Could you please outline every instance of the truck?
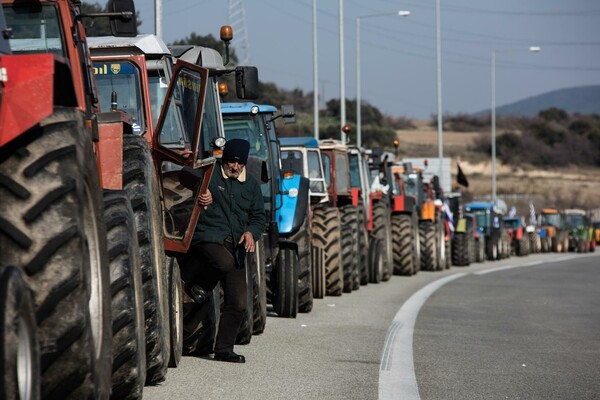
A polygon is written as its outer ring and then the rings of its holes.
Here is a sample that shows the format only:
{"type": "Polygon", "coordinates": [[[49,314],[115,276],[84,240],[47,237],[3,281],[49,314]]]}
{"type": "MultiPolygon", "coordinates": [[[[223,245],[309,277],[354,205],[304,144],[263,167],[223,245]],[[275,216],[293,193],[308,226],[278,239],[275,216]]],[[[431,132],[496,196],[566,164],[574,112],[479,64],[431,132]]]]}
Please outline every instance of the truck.
{"type": "Polygon", "coordinates": [[[295,119],[293,110],[283,106],[280,114],[275,106],[250,103],[222,103],[221,108],[223,115],[226,139],[239,138],[250,141],[250,151],[248,167],[249,172],[260,178],[268,224],[262,239],[265,249],[266,283],[267,302],[271,303],[278,317],[295,318],[298,312],[310,312],[313,306],[311,242],[308,217],[309,213],[309,180],[301,175],[290,171],[282,170],[280,150],[275,122],[280,117],[286,122],[291,123],[295,119]],[[258,167],[252,168],[251,159],[256,159],[258,167]]]}

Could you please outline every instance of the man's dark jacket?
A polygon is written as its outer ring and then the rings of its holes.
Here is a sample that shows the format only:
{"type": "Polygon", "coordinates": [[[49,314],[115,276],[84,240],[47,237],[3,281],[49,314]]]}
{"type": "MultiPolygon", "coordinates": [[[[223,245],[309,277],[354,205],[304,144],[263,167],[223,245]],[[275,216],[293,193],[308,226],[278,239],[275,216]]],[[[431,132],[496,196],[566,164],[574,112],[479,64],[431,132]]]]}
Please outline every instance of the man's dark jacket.
{"type": "Polygon", "coordinates": [[[253,236],[255,241],[261,237],[266,225],[266,218],[262,193],[259,183],[246,171],[246,179],[242,183],[238,179],[224,178],[220,162],[214,168],[209,188],[214,202],[206,210],[202,210],[192,239],[192,246],[201,242],[223,243],[228,235],[232,235],[236,249],[236,259],[239,266],[243,266],[246,252],[243,245],[236,245],[243,233],[248,230],[253,236]]]}

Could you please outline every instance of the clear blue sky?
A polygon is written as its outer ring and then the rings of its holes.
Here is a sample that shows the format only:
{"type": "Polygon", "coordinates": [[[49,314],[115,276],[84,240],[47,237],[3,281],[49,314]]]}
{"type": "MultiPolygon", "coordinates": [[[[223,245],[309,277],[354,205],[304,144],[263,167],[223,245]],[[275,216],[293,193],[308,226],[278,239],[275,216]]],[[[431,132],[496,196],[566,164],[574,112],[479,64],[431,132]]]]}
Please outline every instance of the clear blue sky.
{"type": "MultiPolygon", "coordinates": [[[[596,0],[477,0],[441,0],[442,74],[442,96],[444,113],[474,112],[489,108],[491,104],[491,52],[497,49],[497,106],[560,88],[600,84],[600,2],[596,0]],[[538,44],[543,50],[539,53],[528,53],[527,47],[538,44]],[[499,51],[521,47],[523,51],[499,51]]],[[[362,98],[389,115],[428,119],[436,111],[435,0],[344,0],[345,34],[346,98],[356,98],[355,69],[356,17],[405,10],[411,11],[411,16],[403,18],[392,16],[361,19],[361,54],[362,98]]],[[[306,92],[312,91],[312,0],[244,0],[250,63],[258,67],[261,81],[271,81],[286,89],[300,88],[306,92]]],[[[168,43],[193,33],[218,36],[219,26],[228,22],[228,0],[163,0],[164,40],[168,43]]],[[[325,99],[339,98],[339,61],[338,0],[318,0],[318,50],[320,90],[325,99]]],[[[154,0],[135,0],[143,22],[141,32],[154,33],[154,0]]]]}

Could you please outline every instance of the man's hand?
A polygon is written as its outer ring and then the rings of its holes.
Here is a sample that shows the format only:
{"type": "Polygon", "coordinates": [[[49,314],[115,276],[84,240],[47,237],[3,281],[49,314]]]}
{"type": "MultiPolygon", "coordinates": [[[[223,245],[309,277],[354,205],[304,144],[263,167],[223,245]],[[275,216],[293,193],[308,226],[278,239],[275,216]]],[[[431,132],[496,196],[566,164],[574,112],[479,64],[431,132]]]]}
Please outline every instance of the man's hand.
{"type": "Polygon", "coordinates": [[[253,236],[250,232],[246,231],[242,235],[238,243],[238,244],[245,243],[244,245],[246,252],[250,252],[251,253],[255,251],[255,242],[253,236]]]}
{"type": "Polygon", "coordinates": [[[198,203],[199,205],[204,207],[205,211],[206,210],[208,205],[212,204],[213,201],[211,192],[208,189],[205,194],[200,194],[198,197],[198,203]]]}

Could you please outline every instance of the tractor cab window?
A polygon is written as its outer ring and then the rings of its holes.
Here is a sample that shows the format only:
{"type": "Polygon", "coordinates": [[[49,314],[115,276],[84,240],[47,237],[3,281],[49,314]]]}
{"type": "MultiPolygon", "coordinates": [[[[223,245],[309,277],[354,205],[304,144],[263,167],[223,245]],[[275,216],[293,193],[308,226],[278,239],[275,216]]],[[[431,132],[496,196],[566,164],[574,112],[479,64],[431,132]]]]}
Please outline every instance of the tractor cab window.
{"type": "Polygon", "coordinates": [[[133,122],[132,126],[134,134],[140,135],[147,130],[144,114],[144,106],[142,101],[140,73],[139,69],[131,62],[113,62],[110,61],[106,62],[94,62],[93,68],[98,90],[98,95],[100,104],[100,108],[104,113],[114,108],[124,111],[132,116],[133,122]],[[113,98],[113,92],[116,97],[116,104],[112,104],[113,98]]]}
{"type": "Polygon", "coordinates": [[[561,226],[561,219],[560,214],[542,214],[541,217],[541,225],[546,226],[562,227],[561,226]]]}
{"type": "Polygon", "coordinates": [[[478,211],[476,212],[475,213],[477,226],[487,228],[490,226],[488,215],[485,211],[478,211]]]}
{"type": "Polygon", "coordinates": [[[166,148],[187,151],[191,151],[191,143],[194,137],[194,133],[196,120],[196,112],[199,106],[201,100],[202,86],[202,79],[199,73],[193,70],[184,69],[180,69],[173,85],[172,94],[167,101],[166,113],[162,127],[160,127],[160,136],[158,139],[160,145],[166,148]]]}
{"type": "Polygon", "coordinates": [[[325,183],[322,170],[321,159],[318,150],[308,150],[307,152],[308,176],[310,180],[310,193],[316,193],[323,194],[326,192],[325,183]]]}
{"type": "Polygon", "coordinates": [[[350,191],[348,171],[349,170],[348,161],[346,154],[339,152],[335,152],[336,174],[336,191],[339,193],[349,193],[350,191]]]}
{"type": "Polygon", "coordinates": [[[22,54],[29,54],[50,53],[67,58],[66,57],[62,27],[59,19],[57,6],[53,4],[28,3],[24,2],[19,3],[15,3],[3,5],[6,24],[12,31],[12,36],[9,40],[9,44],[13,53],[22,54]]]}
{"type": "Polygon", "coordinates": [[[505,218],[504,223],[505,228],[511,229],[515,229],[519,227],[520,225],[519,220],[517,219],[506,219],[505,218]]]}
{"type": "Polygon", "coordinates": [[[331,184],[331,160],[329,154],[321,153],[322,162],[325,175],[325,183],[328,188],[331,184]]]}
{"type": "Polygon", "coordinates": [[[583,215],[575,214],[565,215],[565,225],[570,228],[573,228],[582,227],[586,225],[585,220],[585,216],[583,215]]]}
{"type": "Polygon", "coordinates": [[[160,60],[155,60],[147,61],[146,66],[148,75],[148,79],[153,125],[156,126],[161,109],[167,95],[168,85],[172,75],[171,62],[162,59],[160,60]]]}
{"type": "Polygon", "coordinates": [[[349,154],[348,159],[349,157],[350,186],[353,188],[361,188],[360,181],[360,176],[359,161],[358,154],[349,154]]]}
{"type": "Polygon", "coordinates": [[[291,172],[298,175],[304,175],[304,168],[303,164],[302,153],[296,150],[283,150],[281,153],[282,168],[284,172],[291,172]]]}
{"type": "Polygon", "coordinates": [[[220,107],[217,88],[214,79],[210,78],[208,82],[207,87],[207,92],[204,105],[202,124],[202,130],[200,146],[198,150],[199,158],[205,158],[211,156],[211,142],[217,137],[224,136],[220,123],[221,117],[220,107]]]}
{"type": "MultiPolygon", "coordinates": [[[[269,159],[268,140],[265,124],[261,115],[243,114],[223,114],[223,123],[225,131],[225,139],[230,140],[236,138],[248,141],[250,145],[249,150],[249,159],[253,157],[265,162],[267,166],[268,177],[274,176],[272,172],[273,167],[270,163],[269,159]]],[[[272,195],[273,191],[272,182],[262,182],[261,189],[265,206],[265,210],[272,210],[272,195]]]]}

